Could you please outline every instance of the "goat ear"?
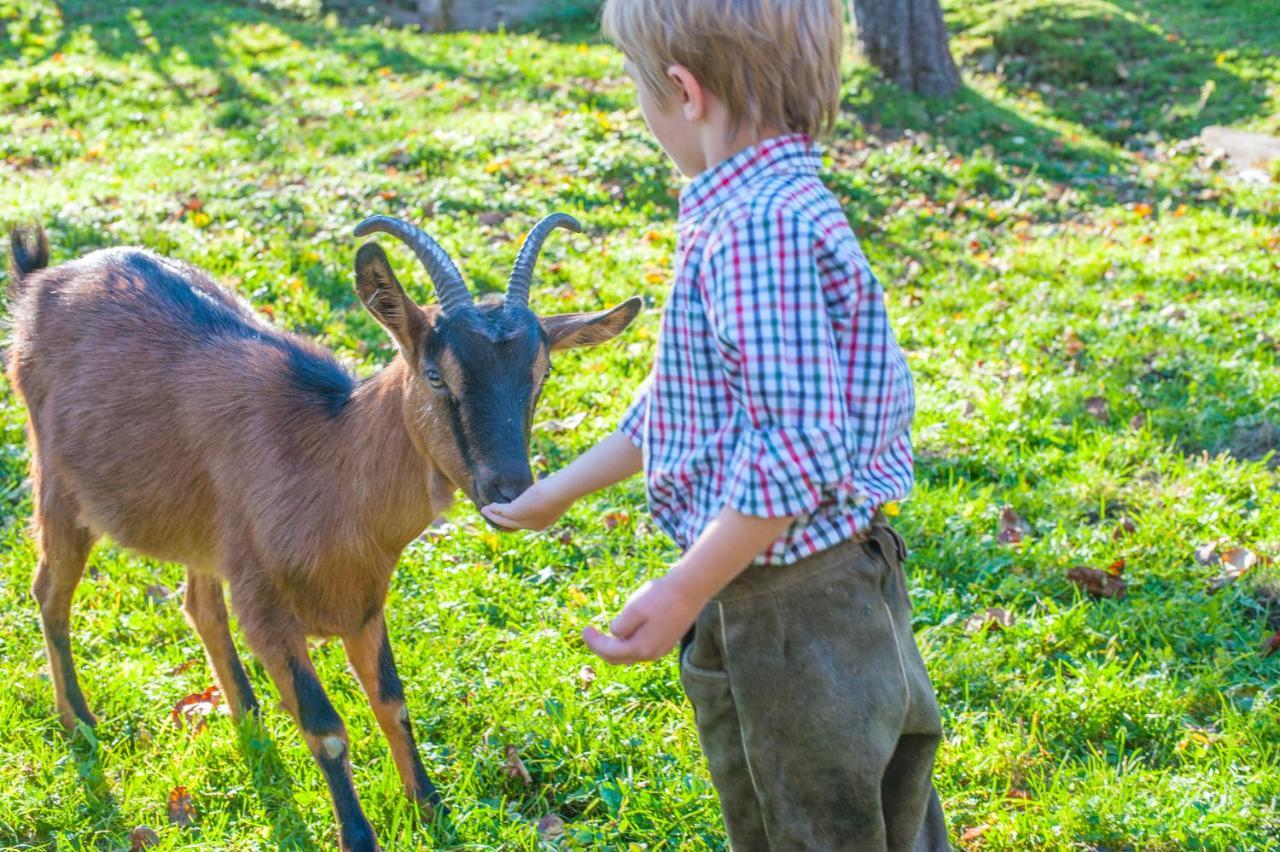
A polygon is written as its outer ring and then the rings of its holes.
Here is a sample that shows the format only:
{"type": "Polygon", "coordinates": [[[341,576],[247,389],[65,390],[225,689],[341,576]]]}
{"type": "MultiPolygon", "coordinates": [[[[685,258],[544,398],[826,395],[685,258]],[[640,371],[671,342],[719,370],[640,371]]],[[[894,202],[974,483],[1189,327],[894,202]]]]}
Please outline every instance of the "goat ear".
{"type": "Polygon", "coordinates": [[[361,246],[356,255],[355,266],[357,292],[366,308],[391,334],[405,356],[412,356],[420,345],[426,326],[422,311],[406,293],[392,271],[385,253],[378,244],[370,242],[361,246]]]}
{"type": "Polygon", "coordinates": [[[637,316],[644,302],[638,297],[633,297],[609,310],[587,313],[563,314],[539,318],[540,323],[548,336],[551,350],[597,345],[606,342],[621,333],[637,316]]]}

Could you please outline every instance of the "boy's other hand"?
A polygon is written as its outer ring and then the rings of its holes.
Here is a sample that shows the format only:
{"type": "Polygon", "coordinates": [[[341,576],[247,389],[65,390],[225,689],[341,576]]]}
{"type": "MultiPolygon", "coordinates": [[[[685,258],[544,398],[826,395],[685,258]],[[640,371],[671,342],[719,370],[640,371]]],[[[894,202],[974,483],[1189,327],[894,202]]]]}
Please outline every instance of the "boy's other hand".
{"type": "Polygon", "coordinates": [[[582,636],[589,649],[609,663],[623,665],[659,659],[670,651],[688,630],[705,603],[699,596],[681,588],[677,580],[669,575],[645,584],[632,595],[619,615],[611,622],[609,636],[591,627],[585,627],[582,636]]]}
{"type": "Polygon", "coordinates": [[[563,499],[548,478],[536,482],[511,503],[495,503],[484,506],[481,511],[484,516],[496,525],[509,529],[543,530],[558,520],[573,502],[563,499]]]}

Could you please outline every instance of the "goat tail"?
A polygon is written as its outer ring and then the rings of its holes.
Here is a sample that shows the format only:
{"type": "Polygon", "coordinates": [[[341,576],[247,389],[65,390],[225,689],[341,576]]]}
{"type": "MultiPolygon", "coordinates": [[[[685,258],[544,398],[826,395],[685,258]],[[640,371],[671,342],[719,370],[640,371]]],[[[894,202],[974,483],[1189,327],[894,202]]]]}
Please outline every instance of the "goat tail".
{"type": "Polygon", "coordinates": [[[9,276],[9,293],[11,297],[17,296],[20,291],[23,279],[31,273],[47,267],[49,262],[49,248],[47,238],[43,228],[38,224],[24,227],[20,226],[13,229],[10,235],[9,276]]]}

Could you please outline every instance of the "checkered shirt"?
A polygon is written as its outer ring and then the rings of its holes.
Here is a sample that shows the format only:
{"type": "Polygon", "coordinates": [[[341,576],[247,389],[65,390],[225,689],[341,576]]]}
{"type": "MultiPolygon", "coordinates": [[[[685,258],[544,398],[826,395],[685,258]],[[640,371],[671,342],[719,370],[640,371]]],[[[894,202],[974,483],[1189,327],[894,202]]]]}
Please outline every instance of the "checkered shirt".
{"type": "Polygon", "coordinates": [[[881,289],[838,202],[818,177],[820,160],[807,136],[793,135],[766,140],[727,159],[695,178],[681,193],[674,283],[664,311],[654,367],[618,428],[643,450],[648,501],[656,522],[686,550],[725,506],[758,517],[795,516],[795,522],[755,560],[757,564],[785,565],[859,535],[881,505],[906,497],[914,480],[910,429],[915,407],[910,371],[889,325],[881,289]]]}

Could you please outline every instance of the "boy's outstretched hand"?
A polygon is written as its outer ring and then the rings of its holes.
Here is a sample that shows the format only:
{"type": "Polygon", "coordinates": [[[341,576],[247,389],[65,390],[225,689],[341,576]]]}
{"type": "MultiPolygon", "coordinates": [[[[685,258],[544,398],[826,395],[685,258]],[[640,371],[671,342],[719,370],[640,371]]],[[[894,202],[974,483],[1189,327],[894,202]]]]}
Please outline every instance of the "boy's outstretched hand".
{"type": "Polygon", "coordinates": [[[561,496],[551,479],[544,479],[535,483],[510,503],[492,503],[481,508],[482,514],[493,523],[504,528],[538,530],[546,529],[563,515],[572,504],[572,497],[561,496]]]}
{"type": "MultiPolygon", "coordinates": [[[[726,507],[706,528],[694,544],[666,575],[643,586],[632,595],[621,612],[610,624],[610,636],[590,627],[584,628],[583,639],[591,650],[606,661],[615,664],[626,664],[659,659],[672,649],[693,623],[707,602],[744,569],[793,522],[791,517],[766,518],[747,516],[726,507]]],[[[781,567],[770,570],[787,570],[781,567]]]]}
{"type": "Polygon", "coordinates": [[[641,586],[629,599],[621,612],[610,624],[610,635],[603,634],[589,625],[583,631],[583,639],[591,650],[607,662],[618,665],[659,659],[671,650],[693,623],[705,602],[678,587],[678,580],[670,574],[641,586]]]}

